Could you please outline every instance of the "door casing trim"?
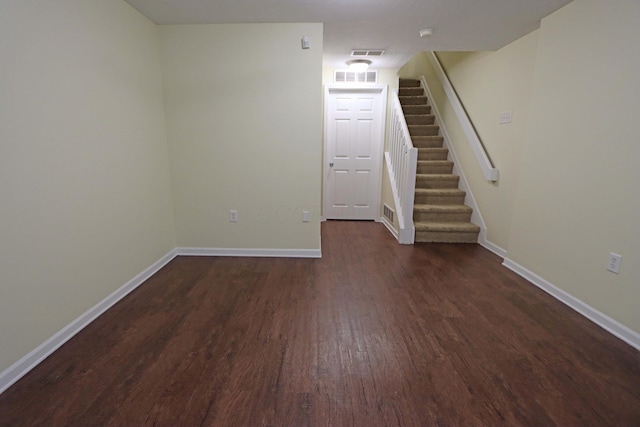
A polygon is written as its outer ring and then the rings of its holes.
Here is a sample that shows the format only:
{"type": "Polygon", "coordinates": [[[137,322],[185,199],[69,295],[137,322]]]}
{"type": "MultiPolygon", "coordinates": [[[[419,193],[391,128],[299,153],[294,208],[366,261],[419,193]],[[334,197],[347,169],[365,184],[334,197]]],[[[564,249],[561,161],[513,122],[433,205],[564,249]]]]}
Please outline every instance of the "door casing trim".
{"type": "Polygon", "coordinates": [[[322,177],[321,181],[322,189],[322,220],[326,220],[325,210],[327,199],[325,186],[327,179],[328,167],[327,156],[328,142],[327,144],[329,107],[328,99],[331,92],[350,93],[379,93],[382,97],[382,120],[380,129],[381,135],[381,143],[379,149],[379,171],[376,185],[377,191],[377,199],[375,204],[378,215],[375,220],[379,220],[381,208],[384,153],[384,149],[386,142],[386,126],[388,110],[388,85],[375,84],[357,85],[331,84],[324,85],[323,98],[324,107],[323,126],[323,142],[322,177]]]}

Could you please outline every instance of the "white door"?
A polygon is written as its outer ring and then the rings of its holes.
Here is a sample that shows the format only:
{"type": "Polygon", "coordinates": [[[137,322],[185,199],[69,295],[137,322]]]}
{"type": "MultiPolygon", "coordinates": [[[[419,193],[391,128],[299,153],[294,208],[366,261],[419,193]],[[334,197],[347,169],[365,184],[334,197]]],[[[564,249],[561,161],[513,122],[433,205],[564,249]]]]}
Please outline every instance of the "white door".
{"type": "Polygon", "coordinates": [[[380,207],[382,156],[386,110],[387,90],[385,85],[363,88],[327,87],[325,91],[325,151],[324,174],[324,218],[329,219],[376,220],[380,217],[380,207]]]}

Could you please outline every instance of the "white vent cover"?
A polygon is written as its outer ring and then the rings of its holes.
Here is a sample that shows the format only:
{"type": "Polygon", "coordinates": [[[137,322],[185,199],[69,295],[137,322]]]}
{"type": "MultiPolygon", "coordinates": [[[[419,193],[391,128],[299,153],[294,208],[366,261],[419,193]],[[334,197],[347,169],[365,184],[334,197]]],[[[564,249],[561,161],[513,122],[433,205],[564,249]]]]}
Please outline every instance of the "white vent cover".
{"type": "Polygon", "coordinates": [[[377,83],[378,71],[367,71],[361,72],[345,70],[336,70],[334,73],[334,83],[377,83]]]}
{"type": "Polygon", "coordinates": [[[384,217],[388,219],[389,221],[393,223],[394,218],[395,214],[394,210],[386,204],[384,204],[383,213],[384,217]]]}
{"type": "Polygon", "coordinates": [[[365,57],[370,56],[374,56],[376,57],[381,56],[385,53],[385,49],[352,49],[351,52],[351,56],[360,56],[365,57]]]}

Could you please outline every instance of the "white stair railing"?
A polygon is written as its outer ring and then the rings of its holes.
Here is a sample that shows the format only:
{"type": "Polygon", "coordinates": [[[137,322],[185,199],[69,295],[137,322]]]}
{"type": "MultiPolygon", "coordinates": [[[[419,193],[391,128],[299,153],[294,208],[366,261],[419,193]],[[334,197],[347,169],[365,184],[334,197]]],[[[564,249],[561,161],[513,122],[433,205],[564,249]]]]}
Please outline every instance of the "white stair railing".
{"type": "Polygon", "coordinates": [[[397,93],[394,93],[393,104],[391,114],[391,122],[389,138],[389,151],[385,152],[385,157],[389,172],[392,190],[397,210],[397,215],[399,228],[398,233],[398,241],[402,244],[413,244],[415,237],[415,229],[413,221],[413,214],[418,150],[413,145],[397,93]]]}
{"type": "Polygon", "coordinates": [[[428,56],[452,107],[467,138],[468,143],[472,150],[485,177],[488,181],[495,182],[499,180],[499,171],[492,163],[471,121],[440,62],[435,52],[431,52],[428,56]]]}

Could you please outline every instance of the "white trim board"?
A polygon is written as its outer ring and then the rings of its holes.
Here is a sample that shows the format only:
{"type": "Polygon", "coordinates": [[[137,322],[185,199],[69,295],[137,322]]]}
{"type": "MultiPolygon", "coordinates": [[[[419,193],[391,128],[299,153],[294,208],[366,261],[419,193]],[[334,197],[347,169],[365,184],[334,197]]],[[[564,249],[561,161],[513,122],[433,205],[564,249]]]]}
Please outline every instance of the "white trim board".
{"type": "Polygon", "coordinates": [[[398,232],[393,225],[386,217],[382,216],[381,216],[378,222],[382,223],[395,238],[397,240],[399,239],[399,235],[398,232]]]}
{"type": "Polygon", "coordinates": [[[572,295],[552,284],[536,274],[508,258],[505,258],[503,264],[507,268],[513,271],[550,295],[579,313],[607,331],[640,351],[640,334],[634,331],[590,306],[572,295]]]}
{"type": "Polygon", "coordinates": [[[70,339],[87,326],[94,320],[143,283],[178,255],[175,249],[165,255],[149,267],[95,305],[12,365],[0,374],[0,393],[2,393],[70,339]]]}
{"type": "Polygon", "coordinates": [[[505,249],[488,240],[484,239],[478,241],[478,244],[497,255],[504,260],[506,258],[507,252],[505,249]]]}
{"type": "Polygon", "coordinates": [[[184,256],[209,256],[232,257],[274,257],[297,258],[322,258],[321,249],[270,249],[248,248],[206,248],[184,247],[180,247],[176,249],[177,255],[184,256]]]}

